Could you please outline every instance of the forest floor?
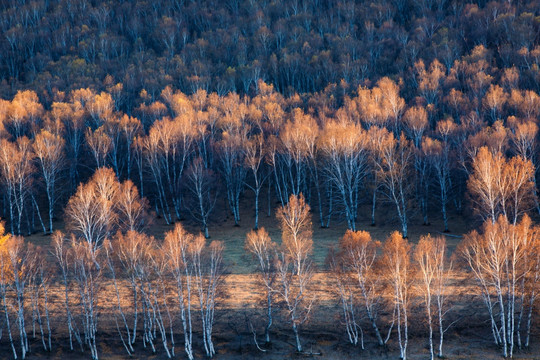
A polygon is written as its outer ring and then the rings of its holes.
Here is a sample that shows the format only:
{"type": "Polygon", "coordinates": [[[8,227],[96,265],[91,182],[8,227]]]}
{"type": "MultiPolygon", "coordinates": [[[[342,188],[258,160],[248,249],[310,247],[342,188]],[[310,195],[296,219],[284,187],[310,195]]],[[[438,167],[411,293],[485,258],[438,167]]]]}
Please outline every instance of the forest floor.
{"type": "MultiPolygon", "coordinates": [[[[216,322],[213,339],[218,359],[265,359],[269,360],[310,358],[317,359],[399,359],[399,349],[395,328],[389,343],[384,347],[377,346],[370,328],[364,323],[364,349],[349,343],[341,321],[340,310],[335,299],[328,298],[328,278],[319,273],[315,278],[315,291],[319,297],[318,304],[309,321],[300,331],[305,353],[300,355],[295,352],[293,336],[284,313],[277,313],[271,332],[272,343],[268,346],[262,343],[264,315],[256,305],[259,295],[254,289],[254,278],[248,275],[232,275],[227,277],[224,296],[216,312],[216,322]],[[258,344],[264,351],[257,349],[250,327],[251,322],[258,334],[258,344]]],[[[487,314],[480,298],[471,294],[471,287],[455,282],[450,290],[453,295],[450,300],[453,304],[446,318],[447,324],[454,323],[445,335],[444,357],[448,359],[502,359],[501,350],[492,341],[487,314]]],[[[52,309],[51,314],[52,321],[53,349],[50,353],[43,351],[39,337],[31,341],[29,359],[90,359],[89,351],[82,352],[77,348],[73,351],[69,350],[69,341],[66,331],[65,319],[61,309],[52,309]]],[[[106,304],[100,311],[99,330],[97,336],[100,359],[129,359],[120,341],[111,312],[114,297],[110,289],[101,292],[106,304]]],[[[426,325],[423,321],[422,309],[415,307],[411,313],[408,359],[429,359],[426,325]]],[[[517,350],[514,359],[540,359],[540,329],[536,325],[531,336],[531,349],[517,350]]],[[[154,355],[149,348],[142,348],[140,333],[132,359],[167,359],[159,341],[155,344],[157,351],[154,355]]],[[[184,359],[183,338],[179,317],[175,314],[175,358],[184,359]]],[[[205,359],[200,328],[196,326],[194,330],[195,359],[205,359]]],[[[13,358],[6,337],[0,340],[0,360],[13,358]]],[[[382,332],[387,330],[389,313],[383,313],[380,320],[382,332]]],[[[62,304],[61,293],[51,297],[51,303],[62,304]]],[[[435,333],[435,344],[439,341],[435,333]]]]}
{"type": "MultiPolygon", "coordinates": [[[[244,250],[244,238],[253,226],[253,214],[244,212],[240,227],[235,227],[231,216],[224,221],[211,223],[210,230],[211,240],[222,240],[225,245],[224,259],[227,271],[224,290],[217,309],[214,341],[218,359],[249,359],[256,358],[272,360],[294,358],[345,359],[357,358],[370,359],[399,359],[399,349],[395,333],[385,348],[378,347],[371,333],[371,329],[364,324],[364,350],[349,343],[342,323],[340,309],[337,299],[333,296],[331,280],[325,270],[325,259],[330,248],[337,245],[339,239],[346,230],[346,224],[334,221],[329,228],[319,228],[318,223],[318,213],[313,213],[314,260],[317,267],[313,289],[317,299],[317,304],[308,323],[301,328],[301,336],[306,353],[301,355],[295,353],[292,333],[284,313],[277,313],[271,335],[273,341],[269,347],[261,343],[264,323],[264,315],[260,306],[261,296],[250,257],[244,250]],[[257,349],[249,323],[257,330],[259,344],[265,351],[257,349]]],[[[444,354],[448,359],[501,359],[500,350],[493,343],[486,310],[472,282],[455,275],[448,291],[451,307],[447,317],[447,324],[454,323],[445,335],[444,354]]],[[[90,353],[70,350],[63,313],[61,288],[51,288],[53,351],[49,353],[43,352],[39,338],[32,341],[31,348],[35,350],[28,359],[89,359],[90,353]]],[[[111,284],[105,284],[101,295],[98,347],[102,359],[129,359],[121,345],[112,313],[115,302],[111,284]]],[[[426,327],[422,310],[417,303],[412,311],[408,359],[429,359],[426,327]]],[[[373,238],[382,241],[393,231],[400,229],[399,223],[392,216],[394,209],[386,203],[377,214],[378,222],[376,227],[370,226],[369,218],[359,218],[357,229],[371,232],[373,238]]],[[[448,249],[453,253],[462,235],[479,225],[453,214],[449,220],[451,232],[447,238],[448,249]]],[[[440,235],[443,227],[437,213],[432,215],[431,225],[423,227],[415,217],[409,229],[409,239],[415,244],[422,234],[440,235]]],[[[540,359],[540,327],[534,326],[530,349],[516,352],[516,359],[540,359]]],[[[259,226],[266,228],[273,240],[280,241],[280,233],[273,208],[269,217],[262,207],[259,226]]],[[[133,358],[150,359],[164,359],[166,355],[157,343],[157,354],[143,348],[139,341],[133,358]]],[[[158,218],[150,229],[150,233],[159,240],[163,238],[165,232],[173,229],[174,225],[166,225],[158,218]]],[[[181,327],[178,317],[175,322],[176,358],[186,358],[183,348],[183,335],[178,331],[181,327]]],[[[196,358],[205,359],[200,330],[196,328],[194,333],[196,358]]],[[[50,250],[50,237],[36,234],[26,238],[31,242],[50,250]]],[[[1,337],[0,342],[0,359],[13,358],[6,337],[1,337]]],[[[193,221],[181,221],[187,230],[195,233],[200,230],[193,221]]],[[[382,314],[380,324],[389,324],[388,318],[391,314],[382,314]]],[[[226,218],[226,214],[217,214],[215,218],[226,218]]],[[[361,213],[370,214],[367,206],[361,213]]],[[[58,223],[60,229],[64,226],[58,223]]]]}
{"type": "MultiPolygon", "coordinates": [[[[247,193],[241,204],[241,220],[239,226],[234,226],[234,220],[229,211],[217,210],[212,213],[211,219],[222,219],[218,221],[211,221],[209,227],[210,241],[215,240],[223,241],[225,247],[224,257],[227,273],[234,274],[248,274],[254,271],[253,262],[250,255],[245,252],[244,244],[247,233],[251,231],[254,225],[254,210],[249,208],[246,204],[254,204],[253,199],[247,193]]],[[[333,214],[329,228],[321,228],[317,209],[312,209],[313,239],[313,260],[319,271],[324,271],[326,257],[330,248],[337,246],[340,239],[348,229],[344,217],[337,213],[333,214]]],[[[359,209],[359,217],[356,224],[357,230],[369,231],[373,239],[383,242],[393,231],[400,231],[401,227],[392,204],[381,202],[376,215],[376,226],[371,226],[370,211],[370,205],[365,205],[359,209]]],[[[419,215],[411,211],[409,229],[409,241],[416,244],[422,235],[430,234],[434,236],[441,235],[444,228],[440,214],[435,210],[431,212],[428,226],[423,225],[419,215]]],[[[446,234],[446,240],[449,251],[453,252],[461,240],[463,235],[481,224],[460,215],[450,213],[449,218],[450,233],[446,234]]],[[[273,203],[268,216],[268,202],[261,200],[261,207],[259,213],[259,228],[265,227],[273,241],[281,243],[281,234],[276,216],[277,202],[273,203]]],[[[174,229],[174,224],[166,224],[162,218],[156,218],[146,231],[158,240],[162,240],[166,232],[174,229]]],[[[40,245],[46,250],[50,250],[51,236],[39,232],[24,238],[36,245],[40,245]]],[[[201,232],[200,226],[190,218],[190,214],[185,212],[185,219],[180,221],[186,230],[195,234],[201,232]]],[[[65,230],[62,220],[54,223],[55,230],[65,230]]],[[[228,209],[226,203],[221,204],[219,199],[215,209],[228,209]]]]}

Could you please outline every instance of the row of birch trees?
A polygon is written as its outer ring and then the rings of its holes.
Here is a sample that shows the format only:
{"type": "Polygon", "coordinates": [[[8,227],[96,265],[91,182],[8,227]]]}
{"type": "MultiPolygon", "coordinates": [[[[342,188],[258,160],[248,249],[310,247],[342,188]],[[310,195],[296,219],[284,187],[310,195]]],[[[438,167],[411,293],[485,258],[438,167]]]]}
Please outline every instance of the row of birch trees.
{"type": "Polygon", "coordinates": [[[213,338],[214,313],[217,299],[220,294],[223,271],[223,244],[217,240],[207,244],[203,235],[194,236],[186,232],[178,223],[174,229],[167,233],[163,242],[159,244],[153,237],[131,230],[124,234],[119,232],[110,239],[106,239],[97,249],[83,239],[72,238],[67,240],[61,232],[55,233],[53,241],[54,255],[60,268],[62,284],[64,290],[65,324],[69,337],[70,348],[90,349],[92,359],[98,359],[98,319],[104,311],[103,302],[108,304],[119,339],[128,355],[136,356],[135,347],[138,343],[155,354],[160,347],[168,358],[175,356],[178,333],[182,332],[184,352],[190,360],[194,358],[194,331],[201,332],[204,351],[209,358],[216,354],[213,338]]]}
{"type": "MultiPolygon", "coordinates": [[[[451,308],[447,300],[449,283],[453,269],[448,254],[444,237],[423,236],[415,247],[404,238],[400,232],[393,232],[383,244],[371,238],[369,232],[348,230],[342,238],[336,251],[329,253],[327,261],[331,280],[328,284],[330,292],[338,299],[341,316],[348,341],[365,349],[364,328],[369,328],[378,346],[385,346],[396,333],[401,358],[406,360],[409,337],[409,321],[419,315],[413,314],[412,304],[417,301],[423,306],[429,330],[428,336],[431,358],[442,357],[444,335],[450,326],[445,321],[446,314],[451,308]],[[434,333],[439,335],[438,345],[434,339],[434,333]]],[[[282,318],[291,325],[298,353],[304,352],[298,329],[307,321],[316,300],[313,281],[314,270],[312,255],[313,248],[311,216],[302,194],[298,197],[292,195],[287,204],[277,212],[283,236],[281,246],[274,242],[264,228],[252,231],[246,236],[245,249],[252,254],[259,273],[259,281],[265,301],[264,339],[267,346],[271,341],[270,332],[277,309],[283,308],[286,315],[282,318]]]]}
{"type": "Polygon", "coordinates": [[[120,182],[111,168],[102,168],[97,170],[89,181],[80,185],[68,203],[65,216],[67,234],[58,231],[53,234],[49,253],[37,248],[19,236],[5,235],[0,239],[0,295],[2,303],[2,334],[7,334],[14,356],[24,358],[30,350],[28,337],[30,332],[34,338],[40,335],[44,350],[51,351],[50,308],[54,307],[55,320],[66,325],[62,333],[68,334],[70,350],[88,350],[93,360],[99,357],[99,320],[106,312],[112,315],[120,341],[129,355],[133,355],[138,342],[155,353],[161,345],[169,358],[175,355],[175,340],[178,313],[183,327],[185,353],[192,360],[194,356],[193,343],[193,330],[201,330],[204,351],[210,357],[216,354],[212,338],[216,300],[219,296],[223,271],[223,243],[218,241],[207,244],[204,235],[192,236],[179,225],[165,235],[165,240],[158,242],[144,232],[150,222],[147,200],[139,196],[137,188],[130,180],[120,182]],[[49,299],[49,288],[54,287],[54,304],[49,299]]]}
{"type": "MultiPolygon", "coordinates": [[[[379,346],[386,346],[394,333],[397,338],[401,358],[406,360],[411,319],[422,318],[427,325],[427,335],[431,359],[443,357],[444,335],[460,315],[454,314],[449,320],[447,315],[460,300],[455,295],[459,274],[464,274],[476,284],[479,297],[485,305],[495,345],[500,346],[504,357],[513,357],[517,349],[529,348],[540,278],[540,257],[538,253],[540,242],[540,226],[533,223],[527,214],[510,221],[501,205],[495,222],[488,214],[481,230],[468,233],[451,256],[444,236],[421,236],[417,244],[410,243],[400,232],[395,231],[382,243],[373,239],[368,232],[347,230],[336,248],[327,255],[327,267],[332,279],[329,285],[339,301],[343,323],[348,341],[364,349],[364,333],[369,332],[379,346]],[[414,313],[418,304],[423,310],[423,314],[414,313]]],[[[297,352],[303,352],[298,330],[308,319],[315,301],[312,232],[310,209],[302,195],[298,197],[292,195],[287,204],[280,208],[277,214],[282,232],[282,244],[275,243],[264,228],[252,231],[247,235],[245,245],[247,251],[253,255],[265,304],[264,339],[267,344],[271,341],[270,333],[276,309],[284,308],[295,338],[297,352]]],[[[512,214],[520,211],[519,202],[514,202],[514,206],[512,214]]],[[[257,333],[252,329],[256,342],[257,333]]]]}
{"type": "Polygon", "coordinates": [[[107,326],[111,325],[128,355],[136,356],[135,347],[141,346],[155,354],[161,348],[169,359],[176,355],[179,332],[183,335],[183,347],[188,359],[194,359],[194,332],[201,334],[204,351],[209,358],[216,354],[213,339],[216,303],[222,291],[223,259],[223,244],[217,240],[208,245],[203,235],[193,236],[177,225],[160,245],[153,237],[131,230],[124,234],[119,232],[96,248],[84,239],[75,236],[67,237],[59,231],[53,234],[51,255],[27,242],[21,237],[3,234],[0,240],[0,297],[2,341],[8,341],[14,359],[24,358],[38,349],[29,346],[32,342],[46,351],[53,351],[53,338],[68,338],[70,351],[87,351],[92,359],[99,359],[99,333],[104,329],[100,326],[101,318],[108,317],[107,326]]]}
{"type": "MultiPolygon", "coordinates": [[[[464,195],[472,174],[480,174],[483,166],[502,181],[509,178],[502,165],[521,170],[517,184],[498,182],[504,194],[486,194],[491,218],[501,205],[510,219],[521,215],[512,209],[532,180],[532,201],[526,209],[540,208],[536,199],[538,112],[524,111],[517,104],[506,118],[490,117],[486,120],[476,111],[438,119],[432,118],[429,106],[406,104],[400,94],[401,86],[387,77],[369,87],[360,87],[338,107],[319,99],[322,95],[307,99],[297,95],[285,97],[261,80],[255,97],[241,97],[233,92],[222,96],[200,90],[190,96],[166,87],[155,100],[144,102],[131,116],[118,111],[111,93],[82,89],[74,90],[45,110],[34,92],[20,92],[10,101],[1,101],[6,113],[0,125],[0,176],[4,188],[1,211],[12,234],[29,234],[40,228],[45,233],[51,233],[81,181],[87,181],[98,168],[109,167],[120,180],[133,182],[154,211],[168,224],[188,218],[198,221],[205,236],[209,237],[209,226],[219,216],[229,217],[234,225],[245,225],[241,218],[247,211],[255,216],[249,227],[258,228],[260,212],[265,211],[271,217],[276,202],[283,207],[291,196],[303,193],[307,202],[317,214],[317,224],[325,228],[344,219],[353,232],[360,221],[370,220],[372,225],[389,222],[399,223],[401,232],[407,237],[411,220],[427,225],[436,217],[443,219],[442,231],[450,231],[449,214],[466,212],[469,203],[464,195]],[[391,219],[380,218],[381,206],[391,206],[391,219]],[[500,166],[492,168],[488,161],[500,166]]],[[[481,191],[471,183],[471,192],[481,191]]]]}
{"type": "MultiPolygon", "coordinates": [[[[2,333],[6,334],[14,357],[25,357],[31,350],[28,337],[40,338],[44,351],[52,350],[50,288],[55,288],[54,323],[60,321],[69,337],[70,349],[89,350],[92,358],[99,358],[99,319],[109,312],[119,339],[128,355],[135,355],[137,343],[156,353],[160,347],[168,358],[177,355],[176,344],[181,343],[188,358],[194,359],[194,333],[200,335],[206,356],[212,357],[216,352],[212,338],[216,307],[223,289],[223,242],[217,241],[208,244],[203,234],[195,236],[185,231],[179,223],[159,241],[143,232],[145,215],[132,222],[120,221],[112,215],[109,226],[101,224],[101,217],[92,216],[108,207],[92,212],[93,204],[101,202],[121,203],[115,194],[122,186],[110,169],[102,169],[90,182],[81,185],[71,201],[73,216],[68,219],[69,234],[54,232],[50,256],[20,237],[7,234],[0,239],[0,295],[2,303],[2,333]],[[116,230],[114,234],[82,231],[80,218],[89,219],[87,228],[116,230]],[[75,202],[87,191],[94,201],[75,202]],[[137,224],[139,231],[125,224],[137,224]]],[[[412,319],[424,318],[431,358],[443,356],[444,335],[453,323],[446,315],[459,300],[451,296],[457,270],[462,270],[477,283],[480,297],[485,305],[495,345],[500,346],[505,357],[512,357],[517,349],[529,348],[540,275],[540,229],[526,214],[514,223],[505,216],[503,207],[498,207],[497,218],[494,222],[488,215],[481,230],[468,233],[451,258],[444,237],[422,236],[416,246],[395,231],[382,243],[372,239],[368,232],[348,230],[328,257],[327,262],[330,279],[328,290],[338,301],[346,336],[350,343],[365,348],[365,333],[371,334],[378,345],[385,346],[395,336],[401,358],[406,359],[412,319]],[[415,312],[416,305],[423,309],[421,313],[415,312]]],[[[282,243],[274,242],[263,228],[249,232],[244,246],[256,261],[261,288],[265,299],[264,346],[271,342],[271,330],[277,316],[293,333],[296,352],[305,352],[300,332],[309,320],[317,303],[314,278],[316,271],[313,261],[313,217],[304,197],[292,195],[277,211],[282,243]]],[[[257,341],[258,333],[250,324],[258,349],[266,351],[257,341]]],[[[113,206],[112,214],[120,210],[113,206]]]]}

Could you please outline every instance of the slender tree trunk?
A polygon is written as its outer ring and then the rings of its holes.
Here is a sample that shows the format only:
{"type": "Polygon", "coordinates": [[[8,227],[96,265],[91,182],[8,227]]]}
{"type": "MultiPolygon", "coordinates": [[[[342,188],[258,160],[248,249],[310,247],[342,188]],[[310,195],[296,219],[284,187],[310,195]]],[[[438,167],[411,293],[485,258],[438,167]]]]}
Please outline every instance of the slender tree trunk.
{"type": "Polygon", "coordinates": [[[259,189],[256,183],[257,188],[255,191],[255,223],[254,228],[255,230],[258,229],[259,213],[259,189]]]}
{"type": "Polygon", "coordinates": [[[331,217],[333,209],[333,189],[332,185],[328,185],[328,189],[327,192],[328,196],[329,206],[326,224],[325,228],[329,228],[330,224],[331,217]]]}
{"type": "Polygon", "coordinates": [[[427,298],[426,308],[427,312],[429,329],[429,336],[430,356],[431,360],[435,359],[434,358],[434,353],[433,336],[433,332],[431,308],[431,295],[428,291],[427,298]]]}
{"type": "Polygon", "coordinates": [[[303,351],[301,342],[300,341],[298,329],[295,321],[294,316],[292,316],[293,328],[293,330],[295,337],[297,351],[300,353],[303,351]]]}
{"type": "Polygon", "coordinates": [[[46,234],[47,232],[46,227],[41,216],[40,210],[34,195],[35,194],[31,194],[32,201],[34,205],[34,207],[37,213],[38,217],[39,220],[42,227],[43,233],[46,234]]]}
{"type": "Polygon", "coordinates": [[[272,296],[270,291],[268,291],[267,298],[267,320],[268,318],[267,324],[265,330],[265,341],[267,344],[270,343],[270,329],[272,325],[273,321],[272,312],[272,296]]]}
{"type": "Polygon", "coordinates": [[[10,342],[10,343],[14,357],[14,359],[18,359],[17,354],[14,343],[11,330],[11,326],[10,322],[8,309],[6,299],[5,289],[2,289],[2,297],[4,312],[6,320],[6,326],[10,342]]]}
{"type": "Polygon", "coordinates": [[[442,305],[440,297],[440,295],[437,296],[438,315],[439,335],[438,358],[443,358],[443,347],[444,335],[443,320],[442,305]]]}
{"type": "Polygon", "coordinates": [[[371,218],[371,226],[375,226],[376,224],[375,218],[376,208],[377,189],[377,187],[375,187],[373,191],[372,201],[371,218]]]}

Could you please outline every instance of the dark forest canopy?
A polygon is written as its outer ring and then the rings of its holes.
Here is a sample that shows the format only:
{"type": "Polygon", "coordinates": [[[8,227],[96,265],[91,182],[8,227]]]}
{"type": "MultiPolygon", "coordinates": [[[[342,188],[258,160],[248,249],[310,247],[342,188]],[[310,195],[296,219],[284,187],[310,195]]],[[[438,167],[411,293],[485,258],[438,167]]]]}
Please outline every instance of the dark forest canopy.
{"type": "Polygon", "coordinates": [[[97,91],[105,90],[118,83],[123,86],[120,108],[130,114],[143,88],[153,101],[167,85],[189,94],[201,89],[222,95],[228,92],[253,95],[258,92],[257,81],[261,79],[285,95],[321,92],[331,84],[338,84],[336,92],[352,93],[361,85],[369,85],[384,76],[403,81],[402,93],[407,100],[413,100],[418,91],[418,63],[423,63],[427,69],[437,59],[445,75],[451,75],[444,87],[468,90],[467,78],[481,75],[484,79],[470,79],[473,83],[483,82],[478,91],[482,92],[492,83],[501,84],[505,69],[515,68],[519,75],[514,84],[521,88],[538,90],[540,82],[539,5],[538,1],[410,1],[404,0],[382,1],[255,1],[251,0],[201,1],[167,0],[147,1],[20,0],[3,2],[0,18],[0,64],[1,94],[4,98],[13,96],[18,89],[33,89],[48,106],[55,97],[55,92],[90,87],[97,91]]]}

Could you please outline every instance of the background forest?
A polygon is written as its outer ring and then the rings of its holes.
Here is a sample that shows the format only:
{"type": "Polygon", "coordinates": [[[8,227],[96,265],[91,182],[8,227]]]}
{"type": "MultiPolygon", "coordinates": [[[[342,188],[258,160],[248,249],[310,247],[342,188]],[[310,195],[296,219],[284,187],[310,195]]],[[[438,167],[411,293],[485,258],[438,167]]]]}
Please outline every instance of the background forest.
{"type": "Polygon", "coordinates": [[[410,337],[415,356],[442,356],[445,332],[456,342],[462,328],[483,334],[482,348],[500,350],[503,356],[538,357],[537,325],[540,260],[538,180],[540,100],[540,1],[334,1],[330,0],[254,1],[153,1],[19,0],[0,2],[0,215],[6,227],[0,245],[0,356],[27,356],[27,352],[87,349],[93,358],[109,353],[99,337],[111,333],[127,355],[185,356],[192,359],[198,354],[278,357],[295,352],[316,356],[323,351],[345,358],[364,350],[373,357],[392,353],[406,359],[410,337]],[[216,335],[224,351],[214,349],[216,335]]]}

